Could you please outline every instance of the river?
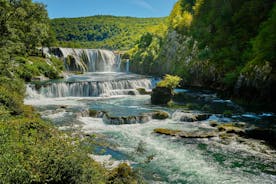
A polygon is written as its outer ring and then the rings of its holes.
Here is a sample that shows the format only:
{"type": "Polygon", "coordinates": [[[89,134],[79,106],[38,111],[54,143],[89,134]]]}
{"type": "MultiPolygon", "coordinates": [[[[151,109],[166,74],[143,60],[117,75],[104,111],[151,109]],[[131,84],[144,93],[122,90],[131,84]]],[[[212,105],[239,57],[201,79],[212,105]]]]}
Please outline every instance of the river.
{"type": "MultiPolygon", "coordinates": [[[[215,129],[210,125],[210,121],[215,121],[221,124],[231,122],[242,122],[254,126],[262,124],[269,126],[275,122],[275,114],[268,112],[248,112],[230,100],[219,99],[214,92],[202,90],[177,89],[176,93],[189,96],[188,101],[179,102],[182,106],[171,108],[160,106],[150,105],[150,95],[140,95],[136,89],[143,88],[149,91],[154,87],[156,81],[149,77],[128,73],[109,71],[87,71],[83,74],[71,75],[62,80],[45,82],[38,87],[32,84],[28,85],[25,104],[33,105],[44,118],[50,120],[61,130],[72,130],[79,131],[86,135],[94,135],[96,140],[106,143],[95,147],[91,153],[95,159],[103,163],[107,168],[122,162],[128,162],[148,183],[156,183],[219,184],[224,183],[261,184],[276,183],[276,152],[262,141],[253,139],[233,139],[229,141],[224,141],[218,136],[200,139],[192,138],[183,138],[156,134],[153,129],[164,128],[191,132],[196,131],[206,131],[215,129]],[[86,112],[90,110],[104,112],[113,117],[137,117],[143,114],[156,111],[165,111],[171,116],[164,120],[149,119],[144,122],[131,121],[125,124],[107,122],[104,117],[89,117],[86,112]],[[211,113],[210,118],[200,121],[186,122],[179,119],[179,114],[184,112],[189,114],[200,113],[211,113]]],[[[117,64],[110,60],[106,63],[117,64]]],[[[82,64],[82,71],[86,68],[82,64]]],[[[107,68],[117,68],[112,66],[107,68]]],[[[108,57],[117,58],[109,55],[108,57]]],[[[95,66],[89,68],[95,69],[95,66]]]]}

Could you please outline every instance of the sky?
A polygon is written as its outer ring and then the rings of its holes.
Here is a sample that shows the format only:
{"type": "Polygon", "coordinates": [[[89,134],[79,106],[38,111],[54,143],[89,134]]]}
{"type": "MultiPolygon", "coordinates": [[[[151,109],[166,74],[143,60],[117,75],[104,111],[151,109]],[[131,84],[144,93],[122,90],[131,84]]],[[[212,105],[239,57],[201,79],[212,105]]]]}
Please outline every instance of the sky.
{"type": "Polygon", "coordinates": [[[177,0],[32,0],[35,2],[41,2],[46,4],[48,12],[50,18],[73,17],[78,17],[98,15],[108,15],[121,16],[144,17],[161,17],[168,16],[177,0]]]}

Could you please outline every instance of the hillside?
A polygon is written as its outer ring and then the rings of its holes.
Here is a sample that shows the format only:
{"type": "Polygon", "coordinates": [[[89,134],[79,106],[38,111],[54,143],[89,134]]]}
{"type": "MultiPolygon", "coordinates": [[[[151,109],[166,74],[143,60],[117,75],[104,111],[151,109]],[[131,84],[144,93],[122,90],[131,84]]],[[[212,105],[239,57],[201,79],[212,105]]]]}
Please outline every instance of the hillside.
{"type": "Polygon", "coordinates": [[[58,42],[57,45],[67,47],[95,48],[103,48],[115,50],[125,50],[129,49],[134,46],[135,42],[139,39],[142,34],[146,32],[155,32],[160,30],[160,26],[166,22],[167,18],[138,18],[126,17],[104,16],[90,16],[92,17],[70,18],[60,18],[51,20],[52,29],[54,30],[58,42]]]}
{"type": "Polygon", "coordinates": [[[156,75],[163,75],[167,73],[178,75],[184,79],[183,85],[215,89],[222,91],[230,96],[246,99],[250,102],[254,102],[258,101],[262,103],[271,102],[275,102],[275,83],[276,79],[275,74],[275,22],[276,8],[275,1],[269,0],[262,1],[256,0],[237,0],[233,1],[227,0],[223,1],[209,0],[179,0],[176,4],[169,18],[168,33],[162,37],[149,33],[144,34],[138,44],[128,52],[132,57],[132,71],[135,72],[156,75]]]}

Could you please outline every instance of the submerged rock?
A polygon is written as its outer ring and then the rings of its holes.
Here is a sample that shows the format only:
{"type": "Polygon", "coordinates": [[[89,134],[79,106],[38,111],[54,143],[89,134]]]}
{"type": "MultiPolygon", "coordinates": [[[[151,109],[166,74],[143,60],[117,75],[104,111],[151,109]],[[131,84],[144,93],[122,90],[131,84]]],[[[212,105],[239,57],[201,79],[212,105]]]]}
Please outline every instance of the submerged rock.
{"type": "Polygon", "coordinates": [[[179,130],[175,130],[160,128],[156,128],[158,129],[154,129],[154,133],[167,135],[172,136],[178,136],[182,138],[210,138],[218,136],[216,131],[198,131],[190,132],[179,130]]]}

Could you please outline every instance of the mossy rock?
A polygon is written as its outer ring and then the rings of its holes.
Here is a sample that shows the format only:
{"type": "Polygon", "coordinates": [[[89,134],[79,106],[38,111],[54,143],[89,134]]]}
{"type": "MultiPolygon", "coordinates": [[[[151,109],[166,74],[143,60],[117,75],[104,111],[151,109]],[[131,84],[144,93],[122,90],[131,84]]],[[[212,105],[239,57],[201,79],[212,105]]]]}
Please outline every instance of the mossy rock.
{"type": "Polygon", "coordinates": [[[172,90],[168,88],[164,87],[157,87],[153,89],[151,95],[151,103],[157,105],[167,105],[171,100],[173,96],[172,90]]]}
{"type": "Polygon", "coordinates": [[[158,112],[153,112],[152,117],[153,119],[157,119],[162,120],[169,118],[169,114],[167,112],[161,111],[156,111],[158,112]]]}
{"type": "Polygon", "coordinates": [[[97,110],[89,109],[89,116],[92,117],[97,117],[98,113],[98,111],[97,110]]]}
{"type": "Polygon", "coordinates": [[[181,134],[181,130],[175,130],[160,128],[156,128],[155,130],[154,128],[154,133],[162,134],[166,135],[175,136],[179,134],[180,132],[181,134]]]}
{"type": "Polygon", "coordinates": [[[138,91],[140,95],[148,95],[152,93],[145,90],[147,89],[143,88],[137,88],[136,90],[138,91]]]}
{"type": "Polygon", "coordinates": [[[219,132],[223,132],[235,134],[240,135],[244,135],[244,129],[241,128],[232,123],[228,123],[230,124],[222,124],[218,126],[217,127],[217,128],[219,132]]]}
{"type": "Polygon", "coordinates": [[[202,131],[190,132],[178,130],[167,129],[161,128],[156,128],[158,129],[154,129],[154,133],[162,134],[165,135],[174,136],[178,136],[182,138],[211,138],[217,136],[217,132],[215,131],[202,131]]]}

